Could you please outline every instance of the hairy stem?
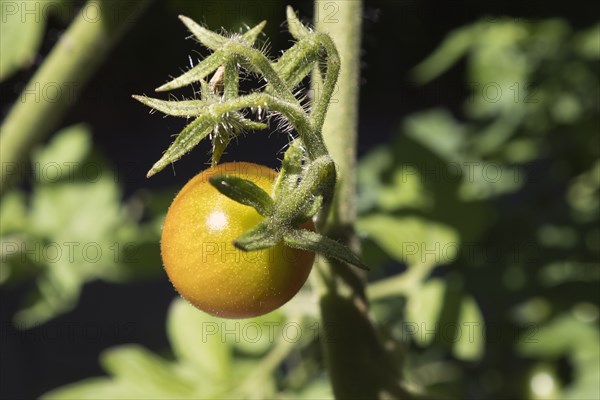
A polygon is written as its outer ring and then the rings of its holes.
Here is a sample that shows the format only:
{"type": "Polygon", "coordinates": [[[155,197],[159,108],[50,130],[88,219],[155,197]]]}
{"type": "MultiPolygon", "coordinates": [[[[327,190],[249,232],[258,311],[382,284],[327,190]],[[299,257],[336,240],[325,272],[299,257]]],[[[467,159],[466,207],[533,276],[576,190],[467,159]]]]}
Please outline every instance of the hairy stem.
{"type": "MultiPolygon", "coordinates": [[[[347,265],[320,257],[317,264],[317,272],[314,277],[320,299],[321,316],[324,328],[323,344],[330,377],[335,396],[340,399],[365,398],[407,398],[407,393],[399,384],[400,375],[398,366],[384,346],[381,336],[370,318],[365,293],[365,277],[360,271],[347,265]]],[[[338,169],[338,180],[334,200],[323,232],[343,242],[358,252],[359,248],[353,229],[355,218],[355,180],[358,109],[359,63],[362,4],[361,0],[315,0],[315,13],[317,30],[331,35],[340,56],[340,73],[337,90],[332,96],[323,127],[324,140],[338,169]]],[[[327,83],[321,83],[320,72],[316,71],[313,81],[316,86],[312,92],[317,96],[325,91],[327,83]]]]}
{"type": "Polygon", "coordinates": [[[88,80],[120,36],[132,23],[136,16],[150,0],[90,0],[84,5],[82,10],[92,10],[98,18],[91,19],[85,11],[80,12],[60,39],[42,65],[32,78],[0,128],[0,163],[1,167],[0,194],[4,192],[15,179],[22,175],[26,157],[33,146],[53,131],[67,110],[74,102],[88,80]],[[51,98],[46,94],[52,87],[60,94],[51,98]]]}
{"type": "MultiPolygon", "coordinates": [[[[322,85],[319,84],[319,91],[315,96],[315,102],[316,106],[313,108],[312,115],[314,121],[317,129],[322,129],[326,119],[327,112],[332,101],[332,97],[335,91],[335,86],[341,76],[340,73],[340,61],[339,54],[334,43],[328,35],[318,33],[315,35],[320,41],[327,54],[327,70],[325,80],[322,85]]],[[[342,118],[341,122],[345,122],[350,133],[345,139],[356,139],[356,119],[357,105],[355,104],[344,110],[351,112],[350,117],[346,121],[342,118]]],[[[356,103],[358,90],[357,89],[352,93],[346,93],[354,98],[356,103]]],[[[354,149],[355,146],[349,146],[354,149]]],[[[349,107],[351,102],[348,102],[349,107]]],[[[352,161],[355,158],[351,157],[352,161]]],[[[348,79],[354,77],[347,77],[348,79]]]]}

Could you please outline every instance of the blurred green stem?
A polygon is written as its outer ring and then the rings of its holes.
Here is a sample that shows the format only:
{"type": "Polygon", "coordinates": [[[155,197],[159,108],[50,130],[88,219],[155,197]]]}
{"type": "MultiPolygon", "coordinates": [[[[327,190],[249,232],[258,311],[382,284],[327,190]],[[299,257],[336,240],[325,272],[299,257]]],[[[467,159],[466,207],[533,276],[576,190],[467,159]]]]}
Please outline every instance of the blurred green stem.
{"type": "Polygon", "coordinates": [[[1,169],[0,194],[4,193],[14,181],[23,175],[26,158],[33,146],[53,131],[67,110],[76,100],[79,94],[100,63],[104,60],[110,49],[125,30],[133,23],[136,16],[151,0],[89,0],[82,8],[75,19],[61,37],[39,69],[31,79],[0,128],[0,163],[1,169]]]}
{"type": "MultiPolygon", "coordinates": [[[[319,292],[321,313],[323,325],[323,344],[334,394],[339,399],[366,398],[370,399],[387,398],[409,398],[406,391],[399,383],[400,375],[397,363],[391,357],[370,317],[365,292],[365,277],[358,269],[320,257],[316,265],[315,284],[319,292]]],[[[338,87],[331,100],[323,128],[323,133],[326,145],[337,166],[338,178],[334,202],[323,233],[332,236],[348,245],[355,251],[359,251],[358,241],[353,229],[356,214],[355,203],[356,148],[358,117],[358,100],[360,76],[360,42],[361,34],[362,0],[315,0],[315,21],[317,30],[330,34],[339,52],[341,64],[338,87]]],[[[313,92],[317,100],[322,90],[320,77],[316,71],[313,92]]]]}

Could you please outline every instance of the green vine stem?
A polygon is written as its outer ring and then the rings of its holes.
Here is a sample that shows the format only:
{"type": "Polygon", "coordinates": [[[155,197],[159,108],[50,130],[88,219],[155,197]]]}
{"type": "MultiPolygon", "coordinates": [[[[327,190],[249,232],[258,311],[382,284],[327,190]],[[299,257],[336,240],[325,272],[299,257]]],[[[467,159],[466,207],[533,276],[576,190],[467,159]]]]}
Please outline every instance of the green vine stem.
{"type": "MultiPolygon", "coordinates": [[[[401,383],[399,366],[389,353],[391,343],[384,343],[369,314],[368,305],[364,291],[365,279],[363,272],[344,264],[320,257],[317,263],[317,273],[314,280],[319,291],[321,314],[324,331],[323,344],[334,394],[338,399],[365,398],[371,399],[386,398],[407,398],[411,397],[401,383]]],[[[338,86],[328,110],[323,128],[324,141],[337,167],[338,179],[334,200],[323,232],[343,242],[356,252],[360,249],[353,228],[356,213],[355,206],[356,143],[357,139],[359,70],[362,5],[361,0],[315,0],[316,30],[331,35],[340,55],[341,65],[338,86]]],[[[323,91],[319,70],[313,76],[313,92],[317,98],[323,91]]]]}
{"type": "Polygon", "coordinates": [[[1,167],[0,194],[4,193],[24,169],[26,157],[33,146],[53,131],[69,107],[74,102],[88,80],[116,42],[150,0],[90,0],[83,6],[83,10],[93,10],[97,18],[92,18],[84,12],[80,12],[77,17],[61,37],[39,69],[31,79],[0,128],[0,163],[1,167]],[[48,99],[45,93],[47,88],[58,88],[60,94],[48,99]]]}

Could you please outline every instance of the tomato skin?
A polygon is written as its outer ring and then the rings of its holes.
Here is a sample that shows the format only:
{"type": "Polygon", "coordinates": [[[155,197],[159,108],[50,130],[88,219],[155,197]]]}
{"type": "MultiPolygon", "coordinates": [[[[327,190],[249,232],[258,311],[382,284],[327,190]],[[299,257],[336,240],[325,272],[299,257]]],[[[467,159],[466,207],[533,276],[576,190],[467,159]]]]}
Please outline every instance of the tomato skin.
{"type": "MultiPolygon", "coordinates": [[[[305,283],[314,262],[314,253],[290,248],[281,243],[269,249],[247,252],[235,248],[232,243],[240,235],[253,227],[264,218],[253,208],[240,204],[222,194],[210,184],[209,177],[220,174],[231,174],[252,181],[268,193],[272,192],[277,173],[263,165],[241,162],[221,164],[203,171],[190,180],[177,195],[169,208],[164,222],[161,241],[161,253],[165,269],[176,290],[194,306],[212,315],[229,318],[247,318],[265,314],[278,308],[292,298],[305,283]]],[[[303,228],[314,230],[314,226],[310,220],[303,228]]]]}

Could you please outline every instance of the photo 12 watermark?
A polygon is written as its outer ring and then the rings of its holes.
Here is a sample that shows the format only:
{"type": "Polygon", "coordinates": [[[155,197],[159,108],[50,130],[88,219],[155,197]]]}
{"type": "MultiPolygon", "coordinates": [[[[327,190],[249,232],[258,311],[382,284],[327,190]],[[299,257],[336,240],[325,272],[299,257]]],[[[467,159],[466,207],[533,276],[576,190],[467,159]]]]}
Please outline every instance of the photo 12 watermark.
{"type": "Polygon", "coordinates": [[[135,242],[119,242],[101,243],[93,241],[86,242],[72,241],[55,241],[47,242],[39,240],[13,240],[9,237],[0,240],[0,259],[4,264],[16,258],[21,262],[31,261],[38,264],[50,265],[60,263],[76,264],[80,263],[95,264],[104,262],[121,263],[126,264],[139,262],[141,256],[140,251],[140,244],[135,242]]]}
{"type": "Polygon", "coordinates": [[[128,10],[136,3],[129,0],[110,0],[103,3],[110,3],[104,6],[101,1],[91,1],[81,4],[80,2],[72,0],[26,0],[16,1],[4,0],[0,2],[0,21],[4,24],[17,22],[24,23],[34,23],[39,24],[51,17],[55,17],[60,20],[65,21],[69,21],[78,18],[87,23],[104,23],[133,24],[134,20],[132,13],[128,10]]]}

